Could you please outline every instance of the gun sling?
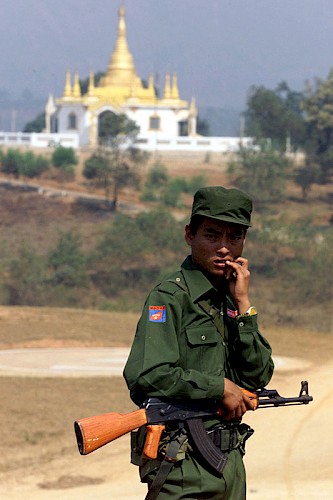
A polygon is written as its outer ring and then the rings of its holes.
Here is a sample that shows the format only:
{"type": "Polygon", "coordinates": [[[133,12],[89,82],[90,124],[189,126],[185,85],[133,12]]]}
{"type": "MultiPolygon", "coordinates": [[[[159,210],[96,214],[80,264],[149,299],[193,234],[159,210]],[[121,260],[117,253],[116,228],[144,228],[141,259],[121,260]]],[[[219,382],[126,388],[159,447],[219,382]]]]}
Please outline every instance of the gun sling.
{"type": "Polygon", "coordinates": [[[144,500],[155,500],[157,497],[164,483],[176,460],[177,455],[179,450],[184,442],[187,438],[185,429],[182,429],[180,434],[178,434],[175,438],[171,440],[168,450],[168,452],[165,456],[157,473],[154,480],[150,486],[147,494],[144,500]]]}

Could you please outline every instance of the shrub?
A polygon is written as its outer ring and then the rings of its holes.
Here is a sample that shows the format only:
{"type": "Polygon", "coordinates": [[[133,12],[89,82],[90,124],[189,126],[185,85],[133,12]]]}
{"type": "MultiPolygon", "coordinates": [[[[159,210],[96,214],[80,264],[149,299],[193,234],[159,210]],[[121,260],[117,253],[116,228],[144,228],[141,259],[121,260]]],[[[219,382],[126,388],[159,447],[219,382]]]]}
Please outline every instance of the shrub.
{"type": "Polygon", "coordinates": [[[36,253],[34,249],[23,243],[18,253],[18,258],[10,261],[6,285],[9,292],[9,301],[11,305],[22,305],[35,306],[44,305],[44,292],[46,280],[46,266],[45,259],[36,253]]]}
{"type": "Polygon", "coordinates": [[[52,270],[51,282],[57,284],[62,284],[68,287],[85,286],[88,281],[88,277],[85,266],[86,266],[86,258],[81,249],[81,244],[80,237],[69,232],[60,235],[58,243],[55,249],[51,251],[48,258],[48,262],[52,270]]]}
{"type": "Polygon", "coordinates": [[[182,207],[183,205],[181,198],[181,194],[187,189],[186,180],[181,177],[177,177],[170,180],[167,184],[163,193],[162,198],[163,203],[167,206],[176,207],[182,207]]]}
{"type": "Polygon", "coordinates": [[[12,148],[8,149],[7,154],[3,154],[1,169],[3,173],[14,176],[15,178],[19,178],[20,172],[22,161],[22,157],[21,153],[17,150],[11,149],[12,148]]]}
{"type": "Polygon", "coordinates": [[[32,178],[38,177],[49,168],[49,162],[47,158],[40,155],[35,155],[30,151],[23,154],[21,158],[20,173],[23,177],[32,178]]]}
{"type": "Polygon", "coordinates": [[[187,188],[186,192],[192,195],[199,189],[207,185],[207,176],[203,175],[198,175],[191,178],[190,178],[187,184],[187,188]]]}
{"type": "Polygon", "coordinates": [[[156,163],[156,164],[152,166],[148,173],[146,184],[147,187],[151,187],[154,190],[161,188],[169,179],[169,175],[168,175],[166,166],[165,166],[160,163],[156,163]]]}
{"type": "Polygon", "coordinates": [[[74,149],[61,146],[59,146],[53,151],[52,155],[51,160],[52,158],[52,163],[55,167],[60,168],[65,167],[69,165],[76,165],[78,162],[74,149]]]}

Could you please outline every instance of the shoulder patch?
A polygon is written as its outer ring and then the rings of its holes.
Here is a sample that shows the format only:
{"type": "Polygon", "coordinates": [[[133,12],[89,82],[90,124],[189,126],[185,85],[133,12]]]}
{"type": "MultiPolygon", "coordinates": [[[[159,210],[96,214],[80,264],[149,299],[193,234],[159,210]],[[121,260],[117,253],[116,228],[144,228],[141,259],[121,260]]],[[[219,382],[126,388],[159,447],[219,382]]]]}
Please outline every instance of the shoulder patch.
{"type": "Polygon", "coordinates": [[[166,322],[166,306],[164,305],[162,306],[149,306],[149,321],[152,322],[166,322]]]}

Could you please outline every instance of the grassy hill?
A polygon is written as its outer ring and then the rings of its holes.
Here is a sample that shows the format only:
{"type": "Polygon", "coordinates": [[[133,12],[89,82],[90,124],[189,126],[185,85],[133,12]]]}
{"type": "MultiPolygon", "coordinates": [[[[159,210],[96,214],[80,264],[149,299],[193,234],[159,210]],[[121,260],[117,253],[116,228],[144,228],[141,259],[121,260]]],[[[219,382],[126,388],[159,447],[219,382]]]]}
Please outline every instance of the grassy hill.
{"type": "MultiPolygon", "coordinates": [[[[8,305],[8,272],[16,267],[17,280],[21,279],[18,264],[23,248],[34,249],[31,258],[38,255],[31,265],[33,280],[35,273],[34,268],[43,257],[49,255],[58,243],[60,235],[66,232],[76,234],[80,239],[80,251],[89,256],[89,283],[78,287],[58,287],[57,294],[50,295],[50,291],[41,290],[38,300],[33,292],[32,302],[23,305],[61,306],[94,309],[120,310],[138,312],[148,291],[159,275],[159,266],[165,263],[164,271],[176,268],[188,251],[185,243],[179,243],[177,251],[171,247],[176,241],[170,243],[171,248],[154,250],[143,258],[138,254],[141,249],[130,251],[135,245],[128,239],[129,250],[123,245],[122,250],[112,254],[108,262],[123,271],[120,290],[111,289],[105,292],[105,281],[114,280],[114,269],[109,270],[104,280],[104,288],[97,283],[96,261],[92,257],[99,243],[111,229],[117,215],[77,201],[77,194],[95,194],[103,197],[103,191],[89,191],[81,174],[83,162],[88,153],[82,153],[77,177],[74,182],[58,184],[54,179],[44,179],[41,184],[61,191],[43,190],[33,191],[0,187],[1,218],[0,251],[1,259],[0,302],[8,305]],[[154,269],[154,274],[142,276],[144,267],[154,269]]],[[[252,272],[251,293],[252,300],[259,310],[262,324],[287,326],[291,329],[301,326],[314,331],[333,332],[333,326],[331,314],[332,247],[329,243],[332,238],[332,186],[314,186],[306,203],[302,200],[300,190],[292,182],[288,183],[286,200],[267,206],[256,206],[245,252],[249,258],[252,272]]],[[[221,155],[210,155],[209,160],[203,155],[170,153],[163,155],[154,155],[142,172],[143,182],[150,166],[157,161],[166,166],[171,177],[205,175],[207,185],[221,185],[230,186],[232,182],[226,171],[228,157],[221,155]]],[[[156,208],[158,204],[140,201],[140,190],[127,188],[120,196],[120,213],[135,219],[138,215],[156,208]]],[[[182,228],[190,213],[192,195],[183,195],[183,207],[167,209],[177,222],[178,240],[182,241],[182,228]]],[[[126,228],[122,226],[118,235],[120,240],[126,228]]],[[[98,280],[106,270],[99,268],[98,280]]]]}

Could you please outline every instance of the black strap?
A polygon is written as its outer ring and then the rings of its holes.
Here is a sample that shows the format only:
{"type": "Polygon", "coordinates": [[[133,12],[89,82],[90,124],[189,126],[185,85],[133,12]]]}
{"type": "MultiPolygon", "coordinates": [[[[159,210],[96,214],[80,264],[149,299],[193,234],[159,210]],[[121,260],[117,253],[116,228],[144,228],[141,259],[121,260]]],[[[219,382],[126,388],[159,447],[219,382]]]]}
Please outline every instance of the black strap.
{"type": "Polygon", "coordinates": [[[177,455],[182,445],[187,438],[186,431],[182,429],[181,433],[177,435],[174,439],[172,439],[169,445],[167,454],[166,454],[156,475],[151,485],[145,498],[145,500],[155,500],[160,492],[161,489],[176,460],[177,455]]]}

